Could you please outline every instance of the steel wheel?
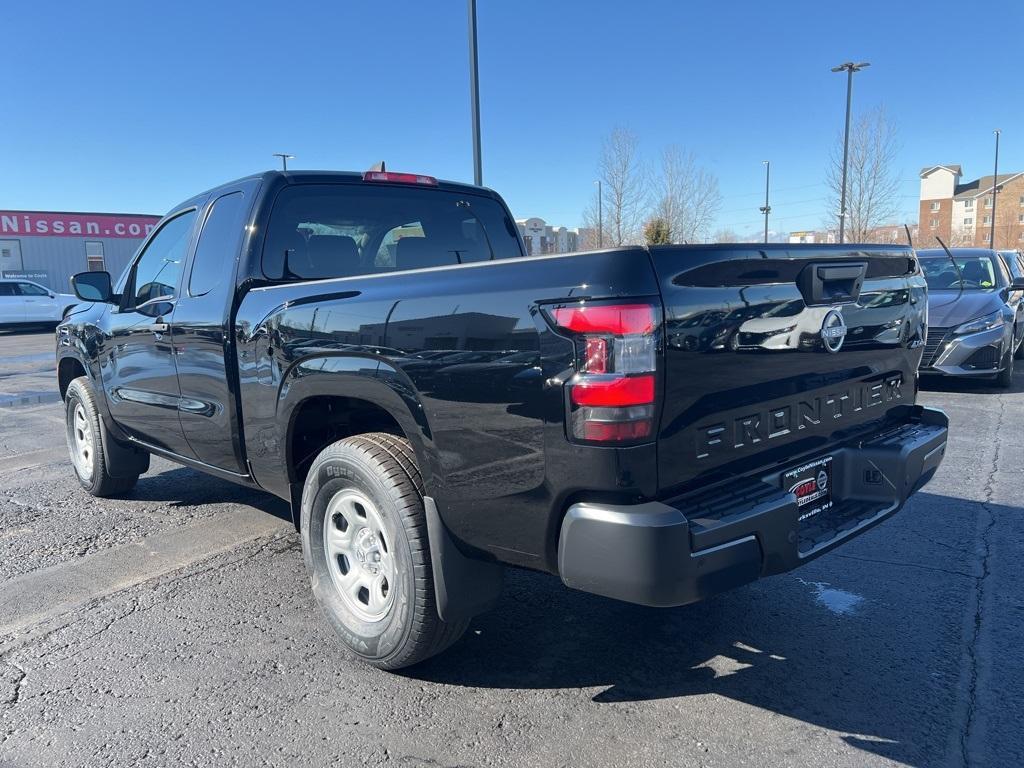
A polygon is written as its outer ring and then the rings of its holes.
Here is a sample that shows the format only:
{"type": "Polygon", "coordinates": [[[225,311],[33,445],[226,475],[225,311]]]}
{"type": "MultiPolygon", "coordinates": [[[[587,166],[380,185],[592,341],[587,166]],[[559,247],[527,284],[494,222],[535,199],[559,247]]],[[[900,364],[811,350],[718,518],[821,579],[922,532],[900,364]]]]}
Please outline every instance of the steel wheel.
{"type": "Polygon", "coordinates": [[[71,432],[71,457],[80,476],[85,480],[91,479],[93,473],[94,443],[93,429],[90,421],[81,402],[77,402],[75,406],[72,417],[71,432]]]}
{"type": "Polygon", "coordinates": [[[361,492],[351,488],[337,492],[326,507],[324,523],[324,545],[332,580],[347,608],[361,620],[367,622],[377,622],[385,618],[393,602],[398,582],[394,551],[379,512],[374,504],[361,492]]]}

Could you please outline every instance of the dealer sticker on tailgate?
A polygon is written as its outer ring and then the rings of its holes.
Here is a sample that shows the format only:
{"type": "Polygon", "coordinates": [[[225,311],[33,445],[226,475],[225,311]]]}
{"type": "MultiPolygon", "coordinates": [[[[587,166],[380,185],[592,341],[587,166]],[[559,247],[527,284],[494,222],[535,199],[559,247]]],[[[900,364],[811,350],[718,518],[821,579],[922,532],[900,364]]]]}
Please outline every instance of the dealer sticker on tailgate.
{"type": "Polygon", "coordinates": [[[827,456],[807,463],[785,472],[782,477],[783,489],[795,494],[800,514],[798,519],[802,521],[832,508],[832,456],[827,456]]]}

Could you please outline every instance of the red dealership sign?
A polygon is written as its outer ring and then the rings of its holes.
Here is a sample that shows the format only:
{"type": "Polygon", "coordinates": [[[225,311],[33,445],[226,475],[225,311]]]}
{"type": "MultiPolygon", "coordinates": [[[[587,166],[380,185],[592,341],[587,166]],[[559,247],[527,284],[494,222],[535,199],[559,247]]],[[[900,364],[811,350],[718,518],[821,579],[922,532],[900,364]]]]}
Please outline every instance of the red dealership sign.
{"type": "Polygon", "coordinates": [[[161,217],[144,215],[42,212],[32,211],[0,211],[0,237],[48,236],[53,237],[82,237],[142,239],[154,229],[161,217]]]}

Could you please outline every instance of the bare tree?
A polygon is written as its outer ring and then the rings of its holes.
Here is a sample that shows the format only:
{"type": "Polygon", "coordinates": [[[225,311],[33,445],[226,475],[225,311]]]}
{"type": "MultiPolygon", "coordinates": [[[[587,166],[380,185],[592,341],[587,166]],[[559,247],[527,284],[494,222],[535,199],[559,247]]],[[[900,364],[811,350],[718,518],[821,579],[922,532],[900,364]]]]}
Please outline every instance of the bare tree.
{"type": "MultiPolygon", "coordinates": [[[[603,201],[604,246],[608,247],[639,243],[642,237],[641,226],[646,198],[644,174],[638,151],[638,140],[632,132],[623,128],[616,128],[605,140],[599,165],[599,177],[602,183],[603,201]]],[[[596,225],[596,210],[589,210],[584,218],[596,225]]],[[[591,207],[596,209],[596,199],[591,207]]]]}
{"type": "MultiPolygon", "coordinates": [[[[899,189],[896,164],[898,145],[895,126],[888,120],[884,108],[879,107],[864,114],[855,121],[850,131],[847,182],[845,234],[847,242],[863,242],[875,228],[894,219],[898,213],[899,189]]],[[[826,173],[826,182],[830,191],[829,198],[830,210],[835,212],[833,220],[838,227],[842,184],[843,136],[840,132],[832,151],[826,173]]]]}
{"type": "Polygon", "coordinates": [[[712,236],[712,242],[719,243],[732,243],[739,242],[739,237],[735,230],[728,228],[723,228],[716,231],[712,236]]]}
{"type": "Polygon", "coordinates": [[[658,183],[655,215],[669,223],[671,242],[699,242],[707,237],[721,201],[717,177],[698,165],[693,152],[685,152],[675,145],[664,148],[662,154],[661,171],[658,183]]]}

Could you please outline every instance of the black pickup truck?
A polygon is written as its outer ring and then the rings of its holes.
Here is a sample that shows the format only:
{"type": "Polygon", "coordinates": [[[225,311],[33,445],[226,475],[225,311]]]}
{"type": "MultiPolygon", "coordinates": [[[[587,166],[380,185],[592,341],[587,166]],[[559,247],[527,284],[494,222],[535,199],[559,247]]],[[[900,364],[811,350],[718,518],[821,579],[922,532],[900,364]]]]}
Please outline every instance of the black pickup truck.
{"type": "Polygon", "coordinates": [[[84,489],[99,496],[129,493],[152,454],[289,499],[317,601],[344,642],[360,657],[382,668],[404,667],[447,648],[499,595],[505,565],[550,572],[573,588],[650,606],[678,606],[805,563],[890,516],[932,477],[944,454],[948,419],[914,403],[927,319],[926,285],[913,250],[900,246],[737,245],[626,247],[584,253],[528,256],[506,204],[492,191],[414,174],[275,171],[232,182],[178,205],[165,217],[115,284],[105,272],[82,273],[71,281],[82,301],[57,330],[58,377],[74,469],[84,489]]]}

